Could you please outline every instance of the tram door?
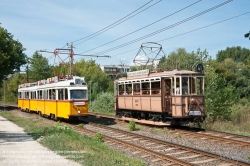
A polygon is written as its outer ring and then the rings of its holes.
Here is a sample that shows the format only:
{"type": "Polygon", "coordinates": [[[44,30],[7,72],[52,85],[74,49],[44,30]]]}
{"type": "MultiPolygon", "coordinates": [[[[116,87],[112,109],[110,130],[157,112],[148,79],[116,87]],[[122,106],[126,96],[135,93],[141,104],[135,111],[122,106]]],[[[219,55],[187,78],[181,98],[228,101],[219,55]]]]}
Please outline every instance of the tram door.
{"type": "Polygon", "coordinates": [[[171,101],[171,93],[172,89],[171,84],[172,86],[171,82],[171,78],[163,78],[162,83],[162,89],[163,93],[162,91],[163,97],[162,95],[163,99],[163,110],[164,112],[168,112],[168,114],[172,114],[171,101]]]}

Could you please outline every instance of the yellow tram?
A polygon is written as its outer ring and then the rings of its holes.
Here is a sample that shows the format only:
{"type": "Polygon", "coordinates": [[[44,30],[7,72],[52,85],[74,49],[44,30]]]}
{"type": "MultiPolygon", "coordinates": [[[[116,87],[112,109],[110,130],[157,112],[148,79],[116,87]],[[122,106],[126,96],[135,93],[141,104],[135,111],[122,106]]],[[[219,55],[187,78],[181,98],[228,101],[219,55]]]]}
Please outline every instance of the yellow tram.
{"type": "Polygon", "coordinates": [[[87,85],[85,82],[83,77],[73,76],[72,78],[66,77],[59,80],[57,76],[43,80],[37,82],[21,84],[18,89],[18,108],[22,110],[22,111],[35,112],[42,116],[49,117],[53,119],[61,119],[59,118],[68,119],[73,119],[80,118],[88,116],[88,92],[87,85]]]}
{"type": "MultiPolygon", "coordinates": [[[[132,118],[137,122],[159,125],[172,124],[185,124],[191,122],[202,122],[205,118],[205,100],[204,83],[205,75],[201,72],[184,70],[162,71],[151,73],[147,70],[140,70],[142,71],[128,72],[126,77],[119,78],[114,81],[115,87],[115,106],[116,115],[121,117],[125,120],[131,120],[132,118]]],[[[198,67],[202,68],[204,67],[200,66],[198,67]]]]}

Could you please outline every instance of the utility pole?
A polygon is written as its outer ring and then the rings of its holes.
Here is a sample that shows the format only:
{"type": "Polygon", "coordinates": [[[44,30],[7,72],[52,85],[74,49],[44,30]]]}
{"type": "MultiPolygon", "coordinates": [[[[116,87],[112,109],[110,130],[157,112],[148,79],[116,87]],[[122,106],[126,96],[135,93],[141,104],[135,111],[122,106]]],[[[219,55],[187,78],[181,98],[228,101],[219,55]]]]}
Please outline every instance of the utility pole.
{"type": "Polygon", "coordinates": [[[29,68],[27,64],[26,69],[26,78],[27,84],[29,82],[28,71],[29,68]]]}
{"type": "Polygon", "coordinates": [[[6,82],[5,81],[7,80],[4,80],[4,110],[5,112],[6,100],[6,82]]]}
{"type": "MultiPolygon", "coordinates": [[[[73,68],[73,54],[74,56],[73,48],[73,44],[71,41],[70,46],[70,54],[69,52],[70,56],[69,55],[70,59],[70,76],[73,77],[73,70],[72,72],[73,68]]],[[[67,45],[68,45],[68,44],[67,43],[67,45]]]]}
{"type": "Polygon", "coordinates": [[[43,50],[39,50],[39,52],[41,52],[54,53],[56,57],[57,55],[60,59],[61,60],[63,61],[59,56],[58,54],[68,54],[70,59],[69,62],[70,60],[69,64],[70,62],[70,67],[69,71],[70,70],[69,74],[72,79],[73,75],[73,59],[74,61],[73,56],[76,55],[81,56],[85,56],[98,57],[96,58],[101,57],[106,57],[110,58],[110,56],[106,55],[101,56],[97,55],[87,55],[79,54],[75,54],[73,50],[73,44],[72,41],[69,45],[67,42],[67,46],[70,46],[70,48],[66,49],[60,48],[56,48],[53,52],[51,51],[43,50]],[[66,51],[68,52],[65,52],[66,51]]]}

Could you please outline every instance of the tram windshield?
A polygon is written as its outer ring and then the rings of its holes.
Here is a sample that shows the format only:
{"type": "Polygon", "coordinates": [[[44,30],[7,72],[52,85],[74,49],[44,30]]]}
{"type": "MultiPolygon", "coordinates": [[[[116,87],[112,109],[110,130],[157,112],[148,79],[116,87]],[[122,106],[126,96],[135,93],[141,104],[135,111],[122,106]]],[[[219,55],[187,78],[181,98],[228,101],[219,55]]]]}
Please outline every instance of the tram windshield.
{"type": "Polygon", "coordinates": [[[204,77],[176,77],[176,88],[175,86],[176,91],[174,91],[174,94],[177,95],[204,95],[204,77]]]}
{"type": "Polygon", "coordinates": [[[87,98],[86,93],[87,95],[87,91],[85,90],[70,90],[70,99],[86,99],[87,98]]]}

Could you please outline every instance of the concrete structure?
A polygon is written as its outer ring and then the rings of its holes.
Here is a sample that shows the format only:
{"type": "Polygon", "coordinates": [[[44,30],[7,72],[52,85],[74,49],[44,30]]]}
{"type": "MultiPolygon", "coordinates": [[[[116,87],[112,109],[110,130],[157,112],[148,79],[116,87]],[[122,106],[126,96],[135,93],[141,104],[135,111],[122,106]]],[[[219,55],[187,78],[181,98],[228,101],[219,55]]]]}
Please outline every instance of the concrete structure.
{"type": "Polygon", "coordinates": [[[65,165],[76,166],[80,166],[80,164],[70,161],[59,155],[49,150],[41,145],[30,136],[25,133],[22,128],[19,127],[13,123],[0,116],[0,165],[3,166],[58,166],[65,165]]]}

